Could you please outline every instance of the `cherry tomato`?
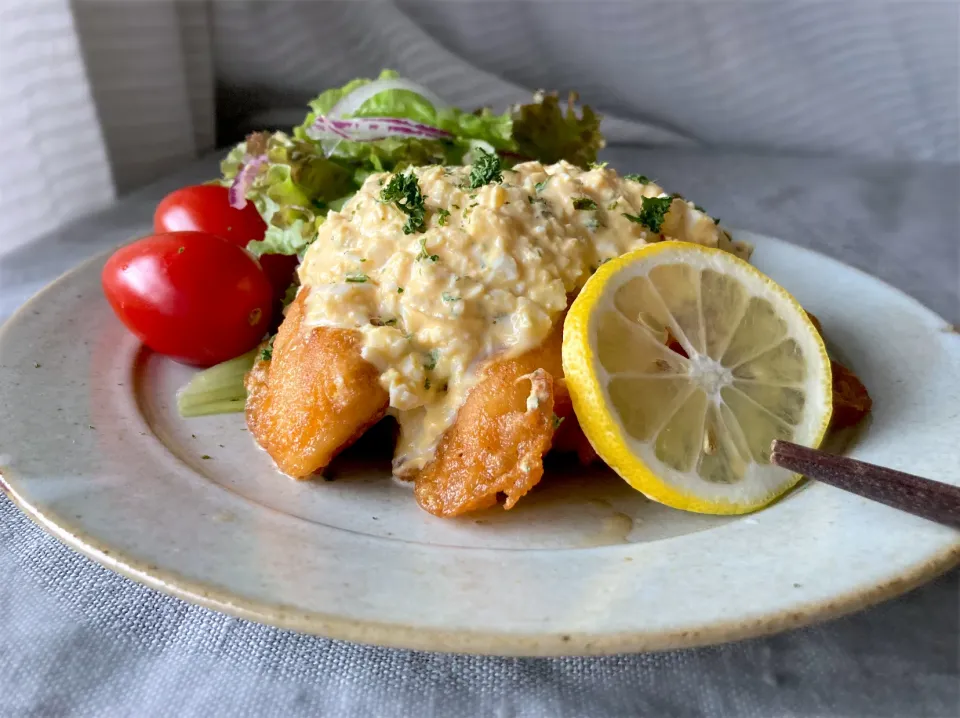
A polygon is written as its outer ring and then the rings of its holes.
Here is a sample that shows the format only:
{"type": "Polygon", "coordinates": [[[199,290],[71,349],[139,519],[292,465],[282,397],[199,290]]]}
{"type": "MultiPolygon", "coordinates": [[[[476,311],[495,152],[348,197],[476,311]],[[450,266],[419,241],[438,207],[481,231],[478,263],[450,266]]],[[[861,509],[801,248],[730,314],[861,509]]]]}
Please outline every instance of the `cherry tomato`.
{"type": "Polygon", "coordinates": [[[209,233],[180,231],[147,236],[119,249],[109,258],[102,272],[103,291],[116,314],[132,333],[153,350],[188,364],[208,366],[236,357],[257,345],[270,325],[272,306],[272,286],[256,259],[241,247],[209,233]]]}
{"type": "MultiPolygon", "coordinates": [[[[245,248],[250,241],[263,239],[266,227],[255,206],[249,202],[241,211],[230,206],[227,187],[215,185],[196,185],[182,188],[167,195],[158,205],[154,215],[154,232],[159,233],[181,231],[197,231],[211,233],[245,248]]],[[[274,288],[274,298],[281,301],[290,284],[298,262],[297,256],[271,255],[262,255],[259,261],[274,288]]]]}
{"type": "MultiPolygon", "coordinates": [[[[245,248],[250,241],[263,239],[267,227],[253,203],[247,203],[244,208],[239,210],[230,206],[228,188],[217,185],[194,185],[181,188],[167,195],[157,206],[154,216],[154,232],[159,233],[178,231],[198,231],[212,234],[245,248]]],[[[299,260],[294,256],[269,254],[261,256],[259,262],[273,288],[273,315],[277,323],[282,319],[283,302],[287,290],[292,282],[299,260]]]]}
{"type": "Polygon", "coordinates": [[[181,231],[199,231],[214,234],[244,247],[249,241],[263,239],[266,226],[252,202],[240,210],[230,207],[227,188],[217,185],[198,185],[184,187],[169,194],[158,205],[154,215],[154,233],[163,233],[181,231]]]}

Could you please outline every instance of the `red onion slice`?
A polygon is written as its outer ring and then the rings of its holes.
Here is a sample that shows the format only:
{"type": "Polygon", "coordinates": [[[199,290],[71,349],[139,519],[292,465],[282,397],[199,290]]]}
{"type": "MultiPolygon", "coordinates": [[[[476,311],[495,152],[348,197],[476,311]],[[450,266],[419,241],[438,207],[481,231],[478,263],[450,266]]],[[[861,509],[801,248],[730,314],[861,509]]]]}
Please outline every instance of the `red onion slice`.
{"type": "Polygon", "coordinates": [[[448,105],[438,96],[424,86],[402,78],[376,80],[361,86],[341,98],[327,113],[327,117],[338,118],[354,114],[369,99],[383,92],[391,90],[406,90],[419,95],[432,104],[435,110],[445,109],[448,105]]]}
{"type": "Polygon", "coordinates": [[[267,162],[267,156],[264,154],[253,157],[246,157],[243,165],[235,177],[228,191],[228,197],[230,206],[236,209],[242,209],[247,205],[246,193],[254,180],[261,166],[267,162]]]}
{"type": "Polygon", "coordinates": [[[312,138],[319,140],[344,140],[358,142],[371,142],[393,137],[428,139],[443,139],[452,137],[451,133],[440,129],[404,118],[380,117],[340,119],[319,115],[306,133],[312,138]]]}

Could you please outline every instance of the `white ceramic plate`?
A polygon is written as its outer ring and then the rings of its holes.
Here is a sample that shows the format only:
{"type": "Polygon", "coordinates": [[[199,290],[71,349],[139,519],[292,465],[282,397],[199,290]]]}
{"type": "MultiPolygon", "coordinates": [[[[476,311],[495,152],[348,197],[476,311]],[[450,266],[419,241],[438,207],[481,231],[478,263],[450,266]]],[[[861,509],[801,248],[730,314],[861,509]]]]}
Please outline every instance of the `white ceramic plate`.
{"type": "MultiPolygon", "coordinates": [[[[758,635],[837,615],[901,593],[953,565],[960,556],[960,534],[821,484],[806,485],[768,509],[747,517],[721,518],[682,513],[648,502],[610,473],[558,469],[512,511],[495,510],[456,520],[439,520],[418,509],[408,489],[388,479],[387,462],[362,449],[336,465],[334,482],[297,483],[278,474],[245,430],[242,414],[181,421],[173,396],[192,371],[143,350],[113,316],[99,289],[102,256],[65,275],[22,308],[0,333],[0,468],[8,492],[27,514],[67,544],[126,576],[181,598],[252,620],[343,639],[411,648],[503,654],[591,654],[688,646],[758,635]]],[[[769,238],[738,233],[756,245],[755,264],[782,284],[820,318],[831,341],[860,375],[875,399],[873,419],[851,453],[857,458],[960,484],[960,334],[908,297],[862,273],[816,254],[769,238]]]]}

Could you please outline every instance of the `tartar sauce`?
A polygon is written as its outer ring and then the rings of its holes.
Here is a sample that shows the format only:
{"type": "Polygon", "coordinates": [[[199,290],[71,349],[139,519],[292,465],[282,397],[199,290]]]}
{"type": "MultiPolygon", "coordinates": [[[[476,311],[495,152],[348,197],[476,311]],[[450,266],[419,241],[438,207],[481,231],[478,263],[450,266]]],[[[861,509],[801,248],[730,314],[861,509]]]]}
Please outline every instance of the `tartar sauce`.
{"type": "Polygon", "coordinates": [[[482,361],[495,355],[514,356],[540,344],[581,286],[603,261],[662,238],[690,241],[747,255],[750,248],[732,241],[703,211],[681,198],[673,198],[658,234],[624,215],[639,215],[644,197],[666,197],[659,185],[629,180],[602,166],[584,170],[565,162],[548,166],[531,161],[503,171],[502,182],[469,189],[470,167],[425,166],[413,169],[426,204],[426,232],[403,234],[407,214],[379,198],[390,174],[372,175],[341,210],[329,214],[299,269],[302,288],[308,288],[306,325],[355,329],[363,335],[362,356],[380,370],[380,384],[389,392],[391,412],[401,425],[394,467],[400,476],[420,469],[429,461],[443,432],[452,424],[482,361]]]}

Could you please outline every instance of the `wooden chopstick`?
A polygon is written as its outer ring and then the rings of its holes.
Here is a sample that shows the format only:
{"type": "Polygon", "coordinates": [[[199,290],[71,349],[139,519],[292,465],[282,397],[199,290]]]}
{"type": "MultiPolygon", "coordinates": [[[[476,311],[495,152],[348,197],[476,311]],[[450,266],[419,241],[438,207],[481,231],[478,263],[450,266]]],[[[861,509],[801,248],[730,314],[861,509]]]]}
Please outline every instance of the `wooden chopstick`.
{"type": "Polygon", "coordinates": [[[960,530],[960,487],[804,447],[787,441],[775,440],[772,446],[771,463],[789,470],[901,510],[960,530]]]}

